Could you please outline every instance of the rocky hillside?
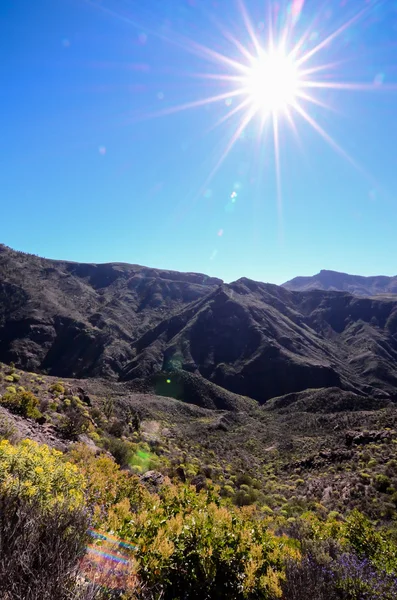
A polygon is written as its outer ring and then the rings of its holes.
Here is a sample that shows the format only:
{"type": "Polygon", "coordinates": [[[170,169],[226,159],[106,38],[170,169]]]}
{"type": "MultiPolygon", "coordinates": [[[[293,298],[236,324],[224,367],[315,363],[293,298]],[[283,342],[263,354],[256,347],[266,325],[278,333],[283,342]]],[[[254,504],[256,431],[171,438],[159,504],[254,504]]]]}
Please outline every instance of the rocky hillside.
{"type": "Polygon", "coordinates": [[[359,296],[373,296],[397,294],[397,277],[377,276],[366,277],[353,275],[327,270],[321,270],[317,275],[305,277],[297,277],[283,284],[286,289],[297,291],[308,291],[316,289],[335,291],[344,291],[359,296]]]}
{"type": "Polygon", "coordinates": [[[38,371],[61,377],[102,377],[131,383],[135,391],[153,392],[199,403],[206,397],[206,407],[239,409],[242,396],[264,403],[271,398],[312,388],[338,388],[363,396],[394,399],[397,395],[397,298],[361,298],[345,293],[316,290],[303,293],[245,279],[226,285],[220,280],[196,274],[185,274],[117,263],[98,265],[49,260],[19,253],[2,246],[0,250],[0,360],[30,371],[38,371]]]}
{"type": "Polygon", "coordinates": [[[78,377],[103,375],[114,378],[134,355],[131,343],[165,318],[203,296],[223,282],[203,275],[172,272],[119,263],[97,265],[49,260],[17,252],[0,245],[0,355],[7,362],[13,361],[30,370],[46,370],[57,375],[78,377]]]}

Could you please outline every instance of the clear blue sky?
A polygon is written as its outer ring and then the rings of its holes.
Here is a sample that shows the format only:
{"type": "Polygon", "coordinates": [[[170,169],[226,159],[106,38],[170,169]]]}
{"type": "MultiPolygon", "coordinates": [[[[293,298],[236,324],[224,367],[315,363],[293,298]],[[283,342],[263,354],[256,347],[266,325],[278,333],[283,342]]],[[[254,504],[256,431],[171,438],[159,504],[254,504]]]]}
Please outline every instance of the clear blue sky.
{"type": "MultiPolygon", "coordinates": [[[[362,274],[397,274],[397,92],[391,88],[397,83],[397,2],[391,1],[346,0],[273,2],[273,19],[279,28],[297,10],[289,40],[294,43],[308,30],[302,52],[309,51],[365,7],[367,11],[311,58],[310,66],[339,63],[311,76],[322,82],[353,82],[376,90],[313,88],[317,99],[330,105],[331,110],[301,100],[305,111],[360,165],[358,169],[337,152],[293,109],[294,132],[285,117],[279,114],[281,196],[283,209],[278,209],[274,144],[270,126],[261,134],[261,118],[257,114],[237,140],[216,173],[208,180],[227,142],[245,115],[244,110],[215,125],[236,107],[236,97],[166,114],[168,109],[235,89],[230,81],[202,78],[198,74],[234,74],[233,68],[210,59],[194,48],[208,48],[242,63],[247,60],[226,34],[231,34],[252,54],[253,47],[239,3],[231,0],[7,0],[0,1],[0,102],[0,186],[1,202],[0,241],[16,249],[48,257],[93,262],[122,261],[175,270],[204,272],[231,281],[243,276],[278,283],[295,276],[313,274],[323,268],[362,274]]],[[[245,0],[255,34],[263,47],[268,47],[268,13],[265,0],[245,0]]]]}

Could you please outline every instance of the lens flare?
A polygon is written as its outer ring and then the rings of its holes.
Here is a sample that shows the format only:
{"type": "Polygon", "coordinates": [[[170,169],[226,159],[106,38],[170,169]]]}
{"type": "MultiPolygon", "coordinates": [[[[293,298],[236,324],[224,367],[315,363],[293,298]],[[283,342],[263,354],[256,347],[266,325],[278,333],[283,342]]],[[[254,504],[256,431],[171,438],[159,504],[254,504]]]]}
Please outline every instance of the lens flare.
{"type": "MultiPolygon", "coordinates": [[[[302,140],[297,126],[299,121],[311,128],[334,150],[362,172],[363,170],[338,143],[321,123],[319,111],[333,109],[324,100],[323,93],[332,90],[339,92],[377,92],[396,91],[397,85],[385,83],[384,73],[375,74],[367,80],[359,81],[359,76],[355,71],[353,81],[347,81],[343,65],[354,58],[347,53],[345,41],[352,30],[361,20],[372,15],[382,3],[365,1],[340,4],[338,15],[346,14],[346,18],[337,26],[331,28],[336,19],[323,3],[317,3],[318,9],[309,11],[306,0],[293,0],[283,3],[264,0],[259,23],[254,23],[243,0],[235,0],[241,20],[233,25],[234,31],[217,21],[214,13],[208,15],[221,34],[215,47],[201,44],[174,31],[170,33],[144,28],[147,35],[154,36],[207,62],[205,72],[184,73],[186,79],[192,77],[206,82],[206,91],[213,83],[213,93],[162,108],[156,112],[136,115],[132,120],[170,115],[178,112],[216,105],[223,107],[222,113],[209,131],[221,125],[230,124],[220,150],[216,146],[211,156],[211,165],[208,176],[194,199],[206,197],[211,181],[238,141],[242,139],[251,123],[258,117],[256,155],[262,156],[260,145],[267,145],[270,138],[274,158],[279,216],[282,216],[281,156],[284,140],[282,129],[290,128],[300,144],[302,140]],[[334,47],[341,59],[336,61],[331,59],[331,52],[334,47]],[[212,73],[208,63],[215,67],[212,73]]],[[[118,15],[93,0],[85,1],[114,17],[118,15]]],[[[124,14],[118,18],[134,27],[143,27],[124,14]]]]}
{"type": "Polygon", "coordinates": [[[93,543],[87,545],[86,549],[86,553],[80,564],[80,571],[82,576],[88,581],[107,590],[118,590],[133,585],[136,581],[136,570],[133,555],[139,548],[129,542],[121,540],[114,536],[94,530],[88,532],[93,539],[93,543]]]}

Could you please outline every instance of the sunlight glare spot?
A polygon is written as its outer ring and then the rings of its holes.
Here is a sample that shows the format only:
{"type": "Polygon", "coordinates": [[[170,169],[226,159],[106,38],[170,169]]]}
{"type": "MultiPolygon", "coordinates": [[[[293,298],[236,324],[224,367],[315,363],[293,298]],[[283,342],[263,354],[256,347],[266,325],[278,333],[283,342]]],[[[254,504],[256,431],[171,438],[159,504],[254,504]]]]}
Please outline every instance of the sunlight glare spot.
{"type": "Polygon", "coordinates": [[[256,110],[266,116],[271,112],[284,110],[289,105],[293,104],[296,98],[300,85],[300,80],[299,73],[293,61],[285,54],[280,50],[270,53],[264,53],[258,58],[254,59],[245,80],[246,90],[256,110]]]}

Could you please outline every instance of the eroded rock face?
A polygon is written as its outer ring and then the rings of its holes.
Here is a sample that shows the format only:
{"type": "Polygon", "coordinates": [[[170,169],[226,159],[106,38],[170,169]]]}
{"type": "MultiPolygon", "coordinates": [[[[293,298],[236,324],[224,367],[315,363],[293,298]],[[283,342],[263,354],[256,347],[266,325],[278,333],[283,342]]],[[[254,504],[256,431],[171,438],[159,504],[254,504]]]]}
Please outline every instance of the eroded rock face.
{"type": "Polygon", "coordinates": [[[61,437],[55,427],[48,423],[42,423],[13,414],[0,405],[0,423],[4,424],[6,421],[9,432],[9,437],[15,441],[19,441],[28,438],[41,444],[45,444],[63,452],[67,451],[72,442],[61,437]]]}
{"type": "Polygon", "coordinates": [[[271,398],[293,394],[312,388],[331,388],[377,399],[395,399],[397,395],[397,298],[358,298],[346,293],[316,290],[301,293],[243,278],[229,285],[203,275],[165,271],[120,263],[101,265],[53,261],[19,253],[0,245],[0,361],[14,362],[22,368],[62,377],[98,377],[126,381],[139,381],[142,389],[196,403],[209,408],[239,410],[238,396],[245,396],[264,403],[271,398]]]}

